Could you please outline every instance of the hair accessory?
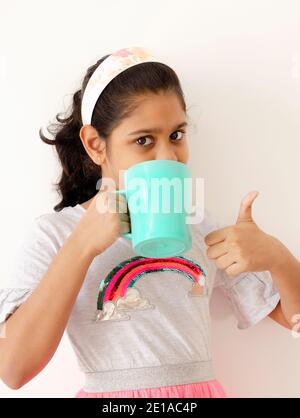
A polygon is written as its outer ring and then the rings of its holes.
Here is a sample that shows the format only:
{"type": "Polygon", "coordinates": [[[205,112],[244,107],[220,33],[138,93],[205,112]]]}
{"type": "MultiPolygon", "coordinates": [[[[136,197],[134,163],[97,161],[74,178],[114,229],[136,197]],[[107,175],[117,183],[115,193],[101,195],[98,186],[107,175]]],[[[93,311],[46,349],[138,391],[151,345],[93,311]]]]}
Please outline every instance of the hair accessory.
{"type": "Polygon", "coordinates": [[[83,95],[81,107],[81,113],[83,125],[87,124],[91,124],[92,115],[96,102],[104,89],[111,80],[123,71],[135,65],[147,62],[161,62],[149,52],[143,48],[137,47],[130,47],[121,49],[109,55],[96,69],[90,78],[87,84],[83,95]]]}

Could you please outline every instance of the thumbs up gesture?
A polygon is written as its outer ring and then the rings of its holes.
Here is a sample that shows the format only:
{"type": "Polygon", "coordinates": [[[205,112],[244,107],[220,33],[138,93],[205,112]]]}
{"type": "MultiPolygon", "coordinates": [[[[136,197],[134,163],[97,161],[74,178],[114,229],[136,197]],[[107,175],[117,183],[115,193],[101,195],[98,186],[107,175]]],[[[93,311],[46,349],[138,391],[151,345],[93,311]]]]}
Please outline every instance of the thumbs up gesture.
{"type": "Polygon", "coordinates": [[[215,260],[216,267],[220,269],[225,269],[227,274],[232,276],[237,275],[243,272],[252,272],[271,270],[281,257],[282,251],[282,243],[274,237],[262,231],[255,222],[252,215],[252,205],[259,192],[254,191],[249,193],[243,198],[241,202],[237,219],[235,224],[212,232],[205,236],[204,240],[208,247],[207,252],[207,256],[211,259],[215,260]]]}

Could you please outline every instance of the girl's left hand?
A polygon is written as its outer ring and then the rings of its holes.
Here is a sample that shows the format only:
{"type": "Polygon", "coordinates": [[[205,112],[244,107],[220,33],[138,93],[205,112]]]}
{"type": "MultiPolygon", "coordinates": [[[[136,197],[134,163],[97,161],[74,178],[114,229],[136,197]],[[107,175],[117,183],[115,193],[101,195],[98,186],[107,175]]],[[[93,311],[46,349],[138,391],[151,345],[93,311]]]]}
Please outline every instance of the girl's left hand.
{"type": "Polygon", "coordinates": [[[224,269],[228,275],[237,275],[243,272],[272,271],[282,259],[282,255],[285,247],[278,239],[262,231],[257,225],[252,217],[252,206],[253,202],[259,193],[255,191],[247,194],[242,200],[236,224],[212,232],[205,236],[205,242],[209,247],[207,250],[207,255],[210,259],[214,259],[217,268],[224,269]]]}

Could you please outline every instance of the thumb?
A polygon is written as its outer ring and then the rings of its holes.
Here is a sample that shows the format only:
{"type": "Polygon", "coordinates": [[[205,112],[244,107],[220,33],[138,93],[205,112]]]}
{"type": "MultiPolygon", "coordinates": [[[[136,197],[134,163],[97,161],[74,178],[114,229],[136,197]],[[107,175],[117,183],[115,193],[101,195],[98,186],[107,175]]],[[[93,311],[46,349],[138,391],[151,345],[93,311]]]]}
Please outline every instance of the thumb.
{"type": "Polygon", "coordinates": [[[254,222],[252,215],[252,206],[253,202],[258,195],[260,193],[257,191],[253,191],[251,192],[250,192],[243,198],[241,202],[237,220],[236,223],[237,224],[241,222],[254,222]]]}

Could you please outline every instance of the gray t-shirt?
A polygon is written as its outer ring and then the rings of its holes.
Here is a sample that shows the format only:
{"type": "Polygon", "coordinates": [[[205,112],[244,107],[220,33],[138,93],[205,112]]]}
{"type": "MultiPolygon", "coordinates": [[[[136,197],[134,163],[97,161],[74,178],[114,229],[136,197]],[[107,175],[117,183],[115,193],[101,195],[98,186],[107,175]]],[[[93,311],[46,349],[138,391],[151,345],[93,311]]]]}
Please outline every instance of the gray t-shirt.
{"type": "MultiPolygon", "coordinates": [[[[120,236],[112,245],[94,259],[89,268],[68,320],[66,330],[78,360],[79,367],[85,374],[84,390],[88,392],[102,392],[183,384],[215,379],[211,355],[211,346],[209,301],[214,288],[219,287],[225,294],[237,319],[237,326],[241,329],[254,325],[274,309],[280,297],[269,271],[245,273],[235,276],[228,276],[224,270],[217,269],[214,262],[206,256],[206,245],[203,237],[220,226],[214,222],[206,209],[202,223],[191,225],[193,248],[179,256],[162,259],[139,257],[133,251],[130,241],[120,236]]],[[[17,252],[8,287],[0,289],[0,326],[27,299],[43,276],[55,255],[86,210],[78,203],[75,207],[68,206],[61,211],[43,214],[34,219],[17,252]]],[[[60,288],[63,292],[63,277],[60,288]]]]}

